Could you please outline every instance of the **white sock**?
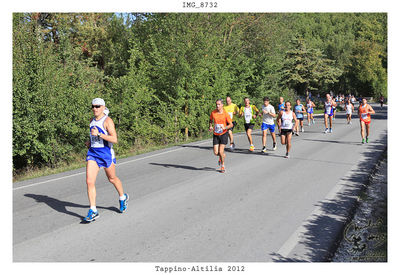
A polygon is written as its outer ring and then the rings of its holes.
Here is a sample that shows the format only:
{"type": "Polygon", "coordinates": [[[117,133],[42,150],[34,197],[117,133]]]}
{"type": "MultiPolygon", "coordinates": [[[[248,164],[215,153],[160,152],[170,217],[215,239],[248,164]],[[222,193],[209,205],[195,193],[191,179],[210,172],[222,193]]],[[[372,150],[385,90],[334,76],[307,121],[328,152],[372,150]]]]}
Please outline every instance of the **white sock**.
{"type": "Polygon", "coordinates": [[[90,209],[91,209],[95,212],[97,212],[97,210],[96,206],[91,206],[90,209]]]}
{"type": "Polygon", "coordinates": [[[125,200],[126,198],[125,193],[124,195],[119,197],[119,200],[125,200]]]}

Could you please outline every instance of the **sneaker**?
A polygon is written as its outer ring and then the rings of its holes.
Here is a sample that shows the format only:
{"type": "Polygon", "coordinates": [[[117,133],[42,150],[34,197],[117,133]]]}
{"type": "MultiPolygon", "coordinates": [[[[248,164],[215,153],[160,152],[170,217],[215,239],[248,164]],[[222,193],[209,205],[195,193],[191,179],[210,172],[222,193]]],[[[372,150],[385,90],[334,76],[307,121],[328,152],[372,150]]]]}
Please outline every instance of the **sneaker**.
{"type": "Polygon", "coordinates": [[[324,132],[325,134],[328,133],[328,128],[326,128],[324,132]]]}
{"type": "Polygon", "coordinates": [[[308,123],[308,127],[309,126],[312,124],[308,123]]]}
{"type": "Polygon", "coordinates": [[[329,131],[329,133],[332,133],[332,128],[330,128],[329,131]]]}
{"type": "Polygon", "coordinates": [[[301,128],[301,132],[304,132],[304,128],[302,126],[301,128]]]}
{"type": "Polygon", "coordinates": [[[233,142],[231,145],[231,149],[234,150],[235,148],[235,144],[233,142]]]}
{"type": "Polygon", "coordinates": [[[368,136],[366,139],[366,143],[370,142],[369,141],[368,136]]]}
{"type": "Polygon", "coordinates": [[[263,148],[261,152],[263,153],[267,153],[267,150],[265,146],[263,146],[263,148]]]}
{"type": "Polygon", "coordinates": [[[364,138],[363,140],[362,138],[362,144],[366,143],[365,142],[364,138]]]}
{"type": "Polygon", "coordinates": [[[289,154],[287,153],[286,152],[285,158],[289,158],[289,154]]]}
{"type": "Polygon", "coordinates": [[[255,147],[253,144],[251,144],[249,149],[250,151],[254,151],[255,147]]]}
{"type": "Polygon", "coordinates": [[[124,199],[126,200],[119,200],[120,208],[120,212],[122,213],[126,211],[127,207],[127,203],[129,199],[129,195],[126,193],[124,194],[126,198],[124,199]]]}
{"type": "Polygon", "coordinates": [[[87,215],[83,220],[86,222],[91,222],[95,220],[95,219],[99,217],[99,216],[98,212],[95,212],[91,209],[90,208],[87,215]]]}
{"type": "Polygon", "coordinates": [[[220,171],[219,169],[220,173],[225,173],[225,171],[226,171],[224,166],[221,166],[221,167],[220,171]]]}
{"type": "Polygon", "coordinates": [[[315,120],[313,119],[312,123],[315,124],[315,120]]]}
{"type": "Polygon", "coordinates": [[[349,124],[351,125],[352,123],[350,120],[349,124]]]}
{"type": "Polygon", "coordinates": [[[297,136],[299,136],[299,133],[297,132],[294,134],[297,136]]]}
{"type": "Polygon", "coordinates": [[[273,143],[273,150],[275,151],[277,148],[276,143],[273,143]]]}

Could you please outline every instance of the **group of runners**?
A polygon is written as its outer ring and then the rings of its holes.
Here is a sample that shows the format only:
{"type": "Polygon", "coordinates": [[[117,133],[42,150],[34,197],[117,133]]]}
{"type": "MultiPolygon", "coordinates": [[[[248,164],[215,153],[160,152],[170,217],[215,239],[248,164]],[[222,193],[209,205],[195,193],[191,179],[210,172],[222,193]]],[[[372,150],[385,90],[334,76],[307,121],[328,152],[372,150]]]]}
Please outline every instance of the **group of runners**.
{"type": "MultiPolygon", "coordinates": [[[[281,144],[286,146],[285,158],[289,158],[292,135],[299,135],[299,132],[304,132],[303,121],[306,113],[308,125],[315,124],[314,113],[315,104],[309,97],[304,107],[298,98],[292,112],[292,106],[290,101],[285,102],[283,97],[279,98],[278,113],[275,112],[275,108],[271,105],[268,97],[263,97],[263,105],[260,112],[255,105],[251,104],[248,97],[244,98],[244,104],[239,108],[232,100],[228,95],[225,107],[222,99],[216,100],[216,109],[211,112],[209,123],[209,131],[213,133],[213,150],[218,159],[218,172],[225,172],[225,147],[230,140],[230,150],[235,150],[233,131],[239,119],[243,117],[245,130],[250,145],[249,150],[254,152],[255,148],[252,136],[257,117],[262,117],[261,129],[262,133],[262,152],[267,153],[267,133],[269,129],[272,139],[272,150],[277,150],[276,133],[280,136],[281,144]],[[277,123],[278,130],[276,132],[275,119],[277,123]]],[[[87,191],[90,207],[87,216],[83,218],[83,222],[91,222],[98,218],[99,214],[96,207],[96,192],[95,183],[99,171],[103,166],[109,182],[113,184],[119,196],[119,212],[124,213],[127,208],[129,197],[124,191],[121,181],[116,175],[115,169],[116,159],[112,145],[118,142],[114,121],[108,116],[109,111],[105,106],[105,100],[96,97],[92,102],[93,117],[90,121],[90,139],[86,143],[88,150],[86,161],[86,177],[87,191]]],[[[375,113],[364,97],[359,107],[358,113],[360,120],[362,143],[368,142],[370,129],[371,115],[375,113]]],[[[337,104],[332,98],[330,94],[326,94],[326,98],[324,102],[324,115],[325,133],[332,133],[332,120],[334,116],[334,110],[337,104]]],[[[351,124],[351,116],[354,111],[354,107],[350,100],[346,98],[345,107],[348,124],[351,124]]]]}
{"type": "MultiPolygon", "coordinates": [[[[216,100],[216,109],[211,112],[209,124],[209,131],[213,133],[213,150],[215,155],[218,156],[218,171],[225,172],[225,147],[230,139],[229,150],[235,150],[235,145],[233,135],[233,130],[237,123],[237,119],[243,117],[245,130],[250,146],[248,151],[255,151],[252,134],[257,116],[262,116],[261,132],[262,131],[262,148],[261,152],[266,153],[267,149],[266,143],[268,129],[271,135],[273,144],[271,150],[277,150],[276,143],[275,118],[278,126],[278,134],[281,140],[281,144],[286,146],[286,151],[285,158],[289,158],[289,154],[292,144],[292,134],[299,136],[299,132],[304,132],[304,118],[307,113],[308,125],[315,124],[314,112],[315,104],[310,98],[307,98],[306,106],[302,105],[300,99],[297,99],[293,109],[290,101],[285,102],[283,97],[279,97],[278,114],[276,114],[275,109],[270,103],[270,98],[264,97],[261,113],[256,106],[251,104],[248,97],[244,98],[244,104],[239,108],[228,95],[225,107],[222,99],[216,100]]],[[[371,114],[376,114],[371,106],[367,104],[367,100],[363,97],[358,110],[358,114],[360,121],[362,144],[370,142],[368,139],[370,131],[371,114]]],[[[332,127],[337,106],[337,102],[327,93],[324,102],[324,123],[325,127],[324,134],[332,133],[332,127]]],[[[351,124],[351,117],[354,112],[354,106],[351,102],[350,98],[346,98],[344,105],[347,119],[347,124],[351,124]]]]}

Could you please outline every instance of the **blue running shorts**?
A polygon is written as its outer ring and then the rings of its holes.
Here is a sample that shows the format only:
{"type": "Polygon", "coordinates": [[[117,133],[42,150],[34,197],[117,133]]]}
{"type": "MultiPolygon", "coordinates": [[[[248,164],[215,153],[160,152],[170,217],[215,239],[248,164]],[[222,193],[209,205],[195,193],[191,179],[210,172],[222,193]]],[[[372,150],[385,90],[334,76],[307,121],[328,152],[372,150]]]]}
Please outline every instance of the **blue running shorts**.
{"type": "Polygon", "coordinates": [[[270,131],[270,133],[274,133],[275,129],[275,124],[269,125],[271,124],[262,123],[261,128],[262,131],[264,131],[269,129],[270,131]]]}

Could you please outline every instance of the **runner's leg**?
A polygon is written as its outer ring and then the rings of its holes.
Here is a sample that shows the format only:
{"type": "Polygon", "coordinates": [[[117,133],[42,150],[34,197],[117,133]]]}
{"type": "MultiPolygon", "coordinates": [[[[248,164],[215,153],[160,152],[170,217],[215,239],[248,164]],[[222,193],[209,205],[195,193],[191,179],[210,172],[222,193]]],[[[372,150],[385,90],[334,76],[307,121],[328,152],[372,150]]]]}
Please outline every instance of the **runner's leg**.
{"type": "Polygon", "coordinates": [[[95,184],[97,176],[98,173],[100,169],[96,161],[90,160],[87,161],[86,172],[86,176],[87,192],[90,206],[96,206],[96,191],[95,184]]]}
{"type": "Polygon", "coordinates": [[[115,165],[113,162],[110,167],[104,169],[107,177],[108,177],[109,182],[113,184],[119,195],[119,196],[123,196],[124,194],[124,193],[121,181],[120,180],[116,175],[115,169],[115,165]]]}

